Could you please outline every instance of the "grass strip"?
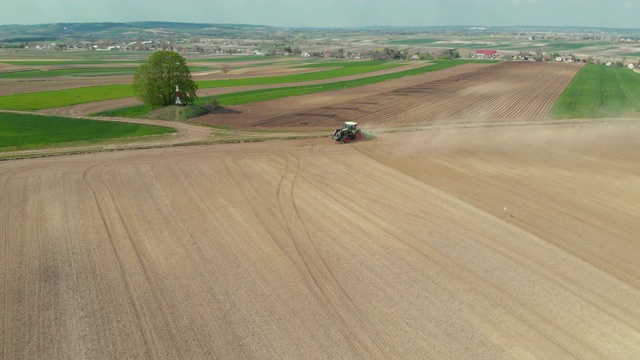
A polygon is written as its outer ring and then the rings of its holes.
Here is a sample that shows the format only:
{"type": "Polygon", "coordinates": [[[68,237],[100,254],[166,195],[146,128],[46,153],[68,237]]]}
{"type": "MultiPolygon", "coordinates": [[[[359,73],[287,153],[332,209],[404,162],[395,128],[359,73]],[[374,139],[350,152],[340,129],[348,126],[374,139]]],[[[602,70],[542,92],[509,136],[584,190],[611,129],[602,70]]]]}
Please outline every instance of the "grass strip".
{"type": "Polygon", "coordinates": [[[34,111],[36,110],[60,107],[106,100],[125,98],[134,96],[132,86],[128,84],[120,84],[118,85],[109,85],[85,87],[70,89],[64,89],[60,90],[7,95],[0,97],[0,110],[34,111]]]}
{"type": "MultiPolygon", "coordinates": [[[[8,72],[0,72],[0,79],[43,78],[64,76],[85,77],[123,75],[132,75],[137,71],[137,67],[114,67],[112,68],[76,68],[47,70],[28,70],[8,72]]],[[[192,72],[209,70],[212,68],[199,66],[201,67],[189,67],[192,72]]]]}
{"type": "Polygon", "coordinates": [[[28,114],[8,113],[0,113],[0,151],[13,151],[47,147],[54,144],[90,143],[107,140],[173,133],[176,129],[140,124],[82,119],[74,119],[59,117],[28,114]]]}

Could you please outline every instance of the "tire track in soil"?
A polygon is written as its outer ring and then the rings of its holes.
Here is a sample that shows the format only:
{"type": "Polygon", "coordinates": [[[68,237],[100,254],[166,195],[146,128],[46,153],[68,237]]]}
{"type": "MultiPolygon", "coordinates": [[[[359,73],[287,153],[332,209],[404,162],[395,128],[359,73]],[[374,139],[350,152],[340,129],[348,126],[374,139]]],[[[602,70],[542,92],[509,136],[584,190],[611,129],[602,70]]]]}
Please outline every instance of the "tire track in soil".
{"type": "MultiPolygon", "coordinates": [[[[96,176],[98,180],[107,191],[108,195],[119,218],[136,253],[136,257],[141,262],[137,247],[131,237],[130,229],[128,229],[128,225],[124,222],[124,218],[111,190],[104,180],[103,175],[104,170],[108,167],[108,164],[98,164],[88,168],[83,175],[83,180],[91,190],[95,200],[103,223],[106,230],[112,251],[117,262],[120,273],[127,290],[128,295],[136,318],[136,322],[142,335],[147,355],[152,359],[158,359],[161,357],[158,351],[157,341],[152,340],[151,330],[146,328],[143,319],[143,306],[135,299],[134,290],[130,277],[127,273],[125,263],[116,243],[113,226],[108,218],[107,211],[105,205],[108,202],[106,196],[101,196],[95,185],[90,179],[94,172],[99,172],[96,176]]],[[[167,331],[176,350],[180,359],[184,358],[182,347],[177,346],[177,342],[173,331],[167,324],[167,331]]],[[[150,281],[145,264],[141,263],[146,281],[150,281]]],[[[166,314],[162,311],[161,316],[166,325],[168,321],[166,314]]],[[[148,284],[154,294],[157,295],[157,291],[150,282],[148,284]]],[[[162,304],[158,303],[159,307],[164,310],[162,304]]]]}
{"type": "MultiPolygon", "coordinates": [[[[519,268],[524,268],[545,279],[611,317],[633,329],[640,332],[640,313],[636,310],[619,303],[613,302],[609,296],[602,292],[596,287],[588,289],[592,296],[599,301],[594,301],[583,295],[584,293],[574,281],[560,272],[553,272],[543,265],[533,261],[533,255],[530,255],[524,248],[520,247],[510,249],[504,245],[488,243],[482,243],[486,246],[517,264],[519,268]],[[606,304],[606,307],[598,304],[599,302],[606,304]]],[[[358,189],[370,195],[366,197],[367,201],[386,207],[390,207],[395,211],[403,213],[407,216],[428,222],[430,219],[417,213],[407,211],[400,201],[394,205],[377,200],[377,194],[370,192],[365,188],[358,189]]],[[[331,183],[332,187],[338,187],[344,193],[349,193],[349,187],[337,183],[331,183]]],[[[376,158],[371,153],[359,147],[356,150],[371,159],[376,158]]],[[[372,181],[382,186],[386,185],[374,178],[367,178],[367,181],[372,181]]],[[[324,181],[320,178],[314,178],[315,181],[324,181]]],[[[512,242],[511,246],[515,247],[518,245],[512,242]]],[[[329,162],[325,154],[324,161],[329,162]]],[[[356,172],[354,176],[359,177],[359,173],[356,172]]],[[[329,184],[325,180],[325,184],[329,184]]]]}
{"type": "Polygon", "coordinates": [[[113,191],[104,178],[105,165],[101,170],[99,174],[99,180],[107,191],[121,224],[124,228],[129,242],[134,250],[136,259],[140,266],[142,273],[160,313],[161,319],[164,326],[163,332],[167,333],[171,342],[171,348],[176,351],[176,355],[178,359],[184,359],[185,348],[177,334],[176,327],[168,314],[169,313],[168,306],[164,298],[161,294],[159,287],[151,274],[145,257],[142,250],[137,242],[124,215],[120,205],[117,201],[113,191]]]}
{"type": "Polygon", "coordinates": [[[349,319],[353,322],[352,329],[365,326],[368,330],[367,335],[363,334],[364,339],[371,337],[374,344],[385,358],[399,358],[400,354],[394,352],[393,356],[390,352],[393,348],[386,340],[387,336],[380,336],[371,322],[349,294],[339,283],[326,258],[318,248],[300,212],[295,195],[296,184],[300,176],[300,159],[295,156],[289,156],[287,160],[287,167],[278,187],[278,200],[281,213],[293,242],[310,274],[316,273],[321,276],[323,284],[328,284],[327,289],[339,299],[334,301],[349,308],[345,312],[344,318],[349,319]],[[300,225],[303,231],[298,237],[287,219],[292,219],[300,225]],[[288,186],[289,201],[285,199],[283,188],[284,180],[288,177],[292,177],[288,186]],[[312,260],[312,254],[319,258],[320,262],[312,260]],[[292,162],[296,171],[290,171],[292,162]],[[302,239],[306,239],[307,246],[303,243],[302,239]],[[286,207],[291,208],[287,212],[286,207]],[[306,247],[311,248],[306,251],[306,247]]]}
{"type": "MultiPolygon", "coordinates": [[[[592,300],[584,295],[585,291],[581,291],[580,285],[560,272],[553,272],[543,265],[532,260],[534,256],[526,250],[514,243],[511,244],[513,250],[500,244],[482,243],[482,246],[486,247],[517,264],[519,268],[527,269],[532,273],[542,278],[585,302],[601,312],[613,318],[640,333],[640,316],[637,311],[618,303],[613,302],[608,296],[597,289],[599,288],[581,289],[588,291],[597,301],[592,300]],[[600,303],[606,304],[606,306],[600,305],[600,303]]],[[[377,194],[363,188],[358,190],[370,196],[363,197],[368,201],[377,205],[389,208],[396,212],[402,213],[407,217],[412,217],[419,220],[428,221],[432,219],[413,212],[407,211],[399,202],[395,204],[376,200],[377,194]]],[[[330,185],[339,188],[340,193],[348,193],[350,189],[347,186],[336,183],[332,183],[314,178],[314,181],[319,181],[326,185],[330,185]]]]}
{"type": "Polygon", "coordinates": [[[3,315],[2,336],[2,340],[0,343],[0,355],[2,359],[14,359],[13,350],[10,357],[9,353],[10,350],[8,332],[10,307],[8,298],[9,296],[9,282],[10,260],[13,258],[9,256],[9,238],[8,234],[9,218],[9,206],[8,191],[7,191],[10,180],[18,173],[28,167],[27,166],[15,170],[6,175],[0,195],[2,195],[2,202],[4,205],[4,224],[2,232],[3,236],[3,256],[0,258],[4,264],[3,269],[3,315]]]}
{"type": "Polygon", "coordinates": [[[143,340],[147,356],[152,359],[158,359],[159,355],[157,351],[157,348],[150,337],[149,331],[145,327],[142,320],[142,311],[141,306],[136,300],[134,296],[133,286],[129,278],[121,255],[118,249],[112,227],[109,220],[103,205],[105,202],[100,196],[98,191],[90,178],[97,169],[101,171],[109,165],[105,164],[96,164],[86,169],[83,174],[82,178],[85,184],[88,186],[92,193],[108,238],[111,249],[118,266],[118,269],[126,288],[128,297],[135,315],[137,325],[141,333],[143,340]]]}
{"type": "MultiPolygon", "coordinates": [[[[577,348],[588,349],[600,359],[608,357],[583,339],[577,336],[570,330],[564,329],[561,325],[554,323],[552,319],[516,296],[499,284],[492,281],[487,276],[475,271],[451,256],[432,246],[400,228],[396,228],[394,233],[384,227],[384,220],[371,215],[364,207],[358,205],[361,198],[353,198],[354,195],[347,191],[343,191],[341,195],[352,200],[342,202],[344,207],[350,209],[350,213],[362,219],[357,223],[367,223],[383,232],[391,238],[404,245],[469,287],[496,306],[501,308],[512,317],[544,337],[558,348],[575,358],[585,358],[573,349],[577,348]],[[555,335],[538,324],[541,320],[557,331],[555,335]],[[413,244],[421,244],[426,248],[423,250],[413,244]],[[558,339],[558,333],[564,335],[564,340],[558,339]],[[569,347],[570,342],[579,346],[569,347]],[[502,296],[496,296],[493,292],[498,292],[502,296]],[[507,302],[501,299],[510,299],[507,302]]],[[[321,187],[315,186],[317,193],[327,196],[336,196],[321,187]]]]}
{"type": "MultiPolygon", "coordinates": [[[[382,220],[362,215],[366,213],[366,209],[359,207],[354,210],[355,205],[350,204],[345,207],[351,207],[351,214],[361,214],[361,222],[374,226],[391,238],[404,245],[417,254],[421,256],[469,287],[489,301],[495,306],[501,308],[512,317],[541,335],[566,353],[576,358],[584,358],[567,346],[568,341],[562,341],[538,324],[541,318],[549,325],[562,331],[567,337],[581,345],[577,348],[587,348],[598,355],[598,359],[606,358],[606,356],[586,342],[572,334],[571,331],[562,329],[559,325],[554,324],[551,319],[529,305],[498,284],[492,281],[487,277],[475,272],[445,253],[422,242],[428,249],[422,250],[413,244],[420,241],[413,235],[398,229],[392,233],[379,224],[382,220]],[[492,289],[503,295],[497,296],[487,289],[492,289]],[[518,304],[520,309],[510,304],[518,304]],[[506,297],[511,301],[503,301],[506,297]]],[[[324,192],[327,197],[331,194],[324,192]]]]}
{"type": "MultiPolygon", "coordinates": [[[[282,228],[287,229],[285,224],[287,220],[278,208],[278,212],[263,201],[260,196],[251,196],[254,192],[252,186],[246,181],[247,177],[243,173],[237,159],[224,159],[224,165],[236,188],[250,206],[254,215],[272,241],[276,244],[279,249],[295,268],[303,282],[322,310],[336,327],[354,353],[360,358],[372,358],[381,356],[380,352],[375,349],[352,328],[337,308],[335,303],[331,302],[327,287],[320,280],[306,261],[305,255],[300,252],[293,239],[288,242],[276,233],[264,218],[280,219],[282,228]],[[262,212],[267,211],[266,217],[262,212]]],[[[280,198],[282,190],[282,185],[291,165],[282,155],[276,155],[286,163],[284,173],[279,183],[276,198],[280,198]]]]}
{"type": "Polygon", "coordinates": [[[0,258],[4,264],[3,269],[4,272],[3,277],[3,321],[0,345],[0,358],[5,359],[15,359],[12,348],[9,344],[8,330],[9,326],[9,314],[13,312],[10,310],[9,293],[10,295],[9,282],[11,263],[13,257],[9,256],[9,236],[8,232],[9,224],[9,184],[16,175],[27,170],[35,168],[33,165],[27,165],[16,169],[6,174],[0,194],[3,198],[0,198],[0,204],[4,202],[4,222],[2,231],[3,241],[3,256],[0,258]]]}

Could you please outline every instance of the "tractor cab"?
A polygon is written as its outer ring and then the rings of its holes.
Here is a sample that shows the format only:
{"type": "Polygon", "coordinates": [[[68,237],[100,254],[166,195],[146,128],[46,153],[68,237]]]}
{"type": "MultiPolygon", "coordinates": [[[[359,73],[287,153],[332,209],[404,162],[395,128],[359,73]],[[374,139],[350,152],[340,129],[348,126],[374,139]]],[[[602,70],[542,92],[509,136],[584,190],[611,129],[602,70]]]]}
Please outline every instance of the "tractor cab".
{"type": "Polygon", "coordinates": [[[356,131],[357,124],[356,122],[352,122],[348,121],[349,122],[345,122],[343,128],[347,129],[354,132],[356,131]]]}

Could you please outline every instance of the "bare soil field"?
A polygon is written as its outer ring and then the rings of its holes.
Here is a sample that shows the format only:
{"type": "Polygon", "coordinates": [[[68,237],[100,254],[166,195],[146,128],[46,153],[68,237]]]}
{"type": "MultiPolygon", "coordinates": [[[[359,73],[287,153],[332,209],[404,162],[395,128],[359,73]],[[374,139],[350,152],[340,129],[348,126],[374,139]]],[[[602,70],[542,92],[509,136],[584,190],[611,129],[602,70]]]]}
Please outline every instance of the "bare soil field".
{"type": "Polygon", "coordinates": [[[223,115],[213,114],[197,119],[202,122],[213,125],[256,128],[332,128],[346,121],[356,121],[370,127],[409,126],[459,123],[491,120],[538,119],[546,117],[553,104],[581,67],[576,64],[554,64],[522,62],[502,62],[491,66],[471,64],[433,73],[391,81],[392,88],[384,88],[385,83],[331,92],[282,99],[277,101],[252,104],[233,107],[233,111],[223,115]]]}
{"type": "MultiPolygon", "coordinates": [[[[492,66],[474,64],[370,86],[233,108],[245,114],[232,122],[247,129],[325,129],[350,118],[368,128],[385,127],[403,131],[379,134],[374,140],[344,145],[325,138],[106,152],[0,162],[0,359],[118,358],[153,359],[271,358],[275,359],[350,358],[491,359],[535,358],[636,359],[640,353],[640,221],[640,162],[640,119],[555,123],[545,117],[549,106],[579,67],[523,63],[492,66]],[[415,125],[429,130],[406,131],[415,125]]],[[[170,144],[209,138],[211,129],[185,124],[175,138],[158,140],[170,144]]]]}
{"type": "Polygon", "coordinates": [[[383,134],[373,141],[344,145],[321,139],[128,151],[0,162],[0,302],[0,358],[169,358],[176,359],[247,358],[469,358],[478,359],[539,358],[634,359],[640,354],[640,253],[639,232],[640,122],[636,120],[536,126],[493,126],[383,134]]]}

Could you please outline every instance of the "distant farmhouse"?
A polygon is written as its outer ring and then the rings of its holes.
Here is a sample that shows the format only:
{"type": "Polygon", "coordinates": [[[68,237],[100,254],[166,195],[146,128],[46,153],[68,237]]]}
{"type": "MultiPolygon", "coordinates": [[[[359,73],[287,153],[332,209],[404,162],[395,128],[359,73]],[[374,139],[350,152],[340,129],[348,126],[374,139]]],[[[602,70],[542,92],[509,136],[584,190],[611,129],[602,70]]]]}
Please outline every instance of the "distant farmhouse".
{"type": "Polygon", "coordinates": [[[494,59],[497,57],[497,51],[495,50],[484,50],[478,49],[480,50],[476,50],[474,57],[477,58],[481,59],[485,58],[494,59]]]}

